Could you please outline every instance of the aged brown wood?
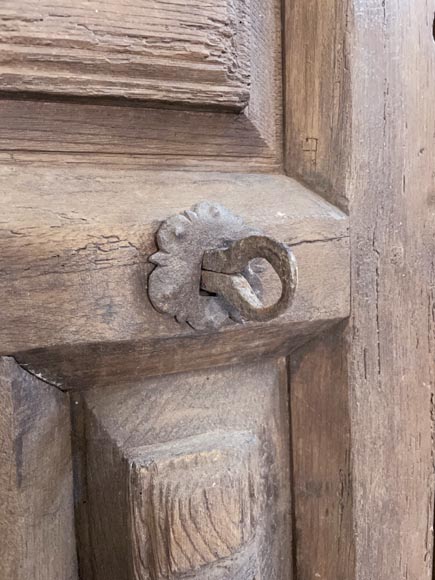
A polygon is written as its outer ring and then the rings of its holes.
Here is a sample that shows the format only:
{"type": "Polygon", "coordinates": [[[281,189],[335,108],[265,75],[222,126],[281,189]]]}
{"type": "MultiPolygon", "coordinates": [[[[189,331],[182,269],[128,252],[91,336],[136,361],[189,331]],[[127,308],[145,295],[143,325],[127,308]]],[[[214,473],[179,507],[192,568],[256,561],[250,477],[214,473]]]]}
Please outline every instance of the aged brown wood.
{"type": "MultiPolygon", "coordinates": [[[[132,353],[133,363],[144,372],[153,374],[177,370],[177,364],[194,365],[199,360],[219,360],[224,363],[240,359],[244,352],[262,352],[307,335],[348,315],[348,253],[346,216],[295,182],[283,177],[126,171],[80,167],[1,168],[7,190],[0,201],[9,216],[1,226],[0,289],[4,307],[0,312],[1,353],[7,354],[56,346],[48,355],[36,352],[42,362],[57,352],[63,369],[55,383],[70,382],[73,358],[65,355],[65,350],[86,355],[86,345],[96,345],[90,352],[100,361],[108,351],[121,364],[117,352],[132,353]],[[206,197],[219,201],[243,217],[253,227],[289,244],[297,258],[299,274],[298,290],[291,308],[274,325],[247,325],[246,330],[238,332],[230,326],[210,340],[195,338],[195,331],[157,313],[147,300],[146,283],[151,266],[147,258],[155,252],[154,234],[161,220],[206,197]],[[174,352],[172,357],[160,357],[159,349],[174,352]],[[264,199],[264,204],[252,205],[253,196],[264,199]],[[149,357],[136,358],[139,352],[148,353],[149,357]],[[249,340],[243,338],[243,332],[248,332],[249,340]],[[187,355],[192,348],[196,356],[187,355]]],[[[112,363],[83,365],[81,355],[76,369],[79,376],[103,376],[112,363]]],[[[20,361],[27,362],[33,358],[20,357],[20,361]]]]}
{"type": "Polygon", "coordinates": [[[291,412],[293,477],[295,574],[298,579],[324,578],[334,580],[350,580],[355,577],[354,535],[353,524],[353,493],[351,463],[351,439],[349,409],[348,374],[345,340],[342,325],[334,331],[320,337],[292,354],[290,360],[290,406],[291,412]]]}
{"type": "Polygon", "coordinates": [[[157,340],[110,342],[97,342],[89,344],[65,345],[16,353],[15,358],[25,369],[63,390],[78,389],[86,389],[93,386],[108,386],[116,380],[120,383],[137,378],[193,370],[257,360],[262,357],[275,354],[286,355],[318,334],[339,322],[340,318],[336,319],[312,321],[308,327],[303,323],[292,322],[289,326],[271,323],[259,331],[257,324],[244,328],[239,327],[216,333],[200,333],[196,332],[191,335],[157,340]]]}
{"type": "MultiPolygon", "coordinates": [[[[0,8],[0,86],[3,91],[25,91],[71,95],[127,97],[153,102],[164,102],[223,107],[241,110],[249,103],[251,73],[250,69],[251,51],[250,4],[242,0],[194,1],[186,4],[169,0],[145,0],[139,4],[131,0],[123,2],[94,0],[69,3],[64,1],[4,0],[0,8]]],[[[267,25],[263,18],[259,22],[260,30],[267,25]]],[[[259,14],[252,13],[252,18],[259,18],[259,14]]]]}
{"type": "MultiPolygon", "coordinates": [[[[355,573],[344,578],[383,580],[387,578],[432,579],[433,557],[433,379],[434,375],[433,272],[434,239],[433,196],[435,181],[432,162],[435,156],[433,96],[435,85],[433,30],[434,9],[423,0],[399,2],[313,0],[309,2],[286,2],[288,38],[286,71],[287,167],[290,175],[299,176],[330,199],[350,208],[352,260],[352,313],[345,350],[348,358],[349,413],[352,435],[353,522],[355,537],[355,573]]],[[[314,521],[300,538],[299,554],[309,554],[319,531],[314,521]]],[[[312,572],[325,566],[323,553],[316,553],[308,569],[302,564],[302,578],[312,578],[312,572]]],[[[316,369],[312,374],[294,378],[310,387],[316,379],[316,369]]],[[[320,466],[314,466],[302,476],[309,482],[320,466]]],[[[331,553],[329,557],[332,567],[337,556],[331,553]]],[[[343,546],[343,559],[349,550],[343,546]]],[[[338,414],[333,421],[343,420],[338,414]]]]}
{"type": "MultiPolygon", "coordinates": [[[[122,101],[104,98],[107,92],[102,85],[110,80],[110,75],[99,76],[97,85],[87,78],[81,84],[81,93],[74,89],[74,80],[80,80],[80,61],[77,62],[77,75],[68,75],[69,85],[61,84],[60,89],[70,95],[81,94],[80,107],[74,102],[44,101],[41,95],[37,101],[22,100],[23,93],[4,92],[0,102],[1,123],[0,128],[0,156],[19,160],[31,158],[34,163],[48,155],[47,162],[51,160],[51,153],[68,153],[69,158],[81,163],[99,163],[141,165],[161,169],[163,159],[165,166],[221,170],[225,167],[241,171],[276,171],[282,165],[282,114],[281,19],[281,6],[278,0],[267,1],[250,0],[250,17],[237,25],[248,28],[247,35],[250,40],[249,104],[241,114],[216,113],[187,110],[190,101],[211,101],[206,108],[220,110],[209,93],[213,84],[201,82],[189,84],[183,97],[187,101],[174,110],[162,109],[159,105],[160,100],[170,101],[177,97],[170,87],[158,82],[160,95],[152,108],[138,106],[124,107],[122,101]],[[100,97],[99,101],[83,97],[88,92],[100,97]],[[39,152],[38,156],[31,155],[31,151],[39,152]]],[[[229,6],[229,12],[246,11],[246,0],[219,0],[219,5],[201,2],[202,9],[209,13],[208,7],[229,6]]],[[[71,22],[89,9],[89,1],[68,9],[66,31],[70,33],[71,22]]],[[[186,71],[167,60],[168,67],[159,66],[158,71],[173,70],[173,79],[183,86],[186,71]]],[[[174,6],[173,18],[192,9],[192,5],[184,6],[177,2],[174,6]]],[[[19,23],[22,11],[14,1],[13,13],[16,17],[7,25],[13,27],[19,23]]],[[[41,14],[40,2],[25,0],[25,8],[41,14]]],[[[132,22],[137,26],[136,17],[128,18],[130,3],[124,6],[127,18],[123,23],[127,28],[132,22]]],[[[39,91],[50,92],[54,87],[47,81],[41,81],[39,91]]],[[[118,37],[118,43],[132,44],[127,31],[118,37]]],[[[20,75],[28,82],[38,82],[34,69],[31,75],[20,75]]],[[[116,81],[112,86],[112,91],[129,92],[116,81]]],[[[98,16],[91,17],[104,20],[104,11],[108,4],[103,2],[98,16]]],[[[51,12],[66,10],[64,3],[60,0],[51,12]]],[[[83,34],[89,39],[89,31],[80,26],[78,33],[75,26],[74,34],[83,34]]],[[[211,20],[218,26],[225,28],[225,20],[219,24],[219,17],[217,13],[211,20]]],[[[243,57],[236,60],[241,71],[247,67],[243,57]]],[[[46,51],[54,53],[53,58],[63,58],[49,46],[46,51]]],[[[22,62],[22,55],[15,53],[16,64],[22,62]]],[[[57,26],[62,26],[63,18],[56,18],[57,26]]],[[[54,84],[59,75],[54,74],[50,78],[54,84]]],[[[38,24],[27,23],[30,28],[38,24]]],[[[45,26],[43,17],[39,24],[45,26]]],[[[200,10],[195,17],[201,18],[200,10]]]]}
{"type": "MultiPolygon", "coordinates": [[[[298,580],[322,578],[329,580],[360,580],[355,568],[355,527],[360,513],[354,503],[351,439],[350,403],[352,386],[347,367],[348,348],[339,330],[297,351],[290,359],[294,514],[294,566],[298,580]]],[[[348,209],[348,185],[352,130],[351,117],[352,96],[350,82],[349,40],[352,34],[352,0],[286,0],[284,4],[285,20],[285,161],[287,173],[306,182],[332,202],[348,209]]],[[[378,580],[392,577],[389,573],[385,576],[373,575],[378,580]]],[[[371,520],[367,511],[367,523],[371,520]]],[[[371,471],[377,472],[374,464],[371,471]]]]}
{"type": "Polygon", "coordinates": [[[251,172],[271,172],[279,170],[282,164],[281,137],[281,89],[277,82],[277,72],[271,67],[272,78],[267,79],[268,92],[261,96],[261,102],[245,113],[238,115],[223,113],[199,112],[155,109],[136,106],[128,107],[110,103],[104,106],[90,102],[71,103],[21,100],[0,99],[0,110],[2,117],[0,128],[0,156],[8,163],[12,161],[38,163],[45,160],[45,164],[80,163],[93,166],[97,164],[135,168],[141,166],[160,169],[179,168],[216,171],[229,170],[251,172]]]}
{"type": "MultiPolygon", "coordinates": [[[[282,166],[279,1],[251,1],[252,18],[240,23],[255,48],[235,72],[245,79],[225,93],[225,80],[177,94],[186,77],[179,71],[161,93],[133,95],[137,81],[133,59],[125,65],[126,83],[107,88],[111,73],[85,85],[69,68],[69,80],[34,81],[54,98],[27,93],[36,90],[24,69],[0,100],[2,267],[1,354],[13,354],[22,366],[65,389],[89,389],[73,395],[78,530],[83,580],[126,576],[135,580],[192,574],[198,578],[287,580],[293,551],[298,580],[328,577],[332,580],[424,580],[432,577],[433,525],[434,233],[434,7],[422,0],[285,0],[285,164],[287,172],[351,213],[352,307],[350,324],[343,337],[341,329],[295,353],[290,361],[296,545],[289,532],[288,407],[284,363],[265,357],[285,355],[322,330],[328,330],[349,314],[347,218],[322,200],[286,178],[195,173],[199,171],[279,172],[282,166]],[[146,300],[147,256],[155,250],[154,235],[161,220],[211,195],[261,230],[292,246],[301,269],[302,291],[280,322],[231,328],[213,334],[188,332],[152,311],[146,300]],[[243,524],[224,522],[224,506],[212,483],[225,490],[234,512],[250,514],[243,524]],[[194,550],[188,535],[205,536],[213,550],[194,550]],[[195,514],[208,508],[202,535],[195,527],[195,514]],[[162,169],[195,169],[188,178],[185,172],[162,173],[162,169]],[[216,520],[220,538],[211,539],[210,525],[216,520]],[[189,517],[184,517],[189,497],[196,500],[189,517]],[[189,374],[146,378],[186,370],[189,374]],[[117,93],[136,101],[114,101],[117,93]],[[189,479],[183,470],[195,463],[189,479]],[[279,450],[272,462],[268,449],[279,450]]],[[[13,528],[4,559],[9,567],[25,544],[15,540],[13,528]]],[[[230,47],[207,78],[217,78],[239,48],[230,47]]],[[[241,0],[214,3],[214,7],[245,7],[241,0]]],[[[5,400],[16,400],[15,383],[7,383],[5,400]]],[[[42,550],[28,565],[47,566],[42,550]]],[[[41,383],[10,361],[18,376],[41,383]]],[[[192,44],[183,48],[192,73],[192,44]]],[[[37,458],[44,444],[31,440],[37,458]]],[[[13,425],[6,427],[10,455],[13,425]]],[[[61,400],[62,428],[69,426],[61,400]]],[[[75,33],[86,43],[89,31],[75,33]]],[[[35,30],[37,23],[29,22],[22,28],[35,30]]],[[[53,10],[66,9],[60,0],[53,10]]],[[[179,16],[187,8],[177,4],[179,16]]]]}
{"type": "Polygon", "coordinates": [[[435,88],[435,66],[432,27],[434,9],[425,2],[407,0],[399,4],[389,3],[382,9],[374,2],[356,2],[351,50],[353,94],[352,115],[354,149],[351,161],[350,207],[353,217],[352,344],[350,352],[350,375],[352,390],[351,412],[357,537],[357,574],[360,579],[393,577],[432,578],[434,482],[433,452],[434,324],[434,215],[433,208],[435,143],[434,138],[435,114],[433,99],[435,88]],[[378,73],[373,76],[372,55],[378,73]]]}
{"type": "Polygon", "coordinates": [[[144,576],[151,569],[155,578],[166,578],[171,575],[176,577],[194,571],[196,577],[210,578],[214,577],[249,578],[259,573],[256,546],[258,487],[258,439],[248,432],[233,431],[228,433],[216,432],[181,438],[175,442],[147,446],[133,450],[128,458],[129,466],[128,497],[134,537],[134,564],[137,575],[144,576]],[[224,571],[216,565],[227,560],[224,571]],[[144,564],[148,558],[152,560],[148,565],[144,564]],[[152,554],[151,559],[146,546],[152,554]]]}
{"type": "Polygon", "coordinates": [[[285,112],[285,164],[287,172],[292,176],[303,180],[332,202],[345,209],[348,204],[347,181],[348,167],[351,151],[352,121],[351,117],[352,99],[350,80],[349,42],[352,38],[352,15],[357,6],[354,0],[285,0],[285,61],[284,66],[286,107],[285,112]]]}
{"type": "MultiPolygon", "coordinates": [[[[290,580],[292,576],[291,485],[287,362],[283,357],[321,331],[329,329],[349,315],[348,217],[306,188],[283,176],[260,176],[252,172],[282,172],[282,111],[281,4],[280,0],[166,2],[76,2],[66,7],[64,0],[7,2],[0,7],[0,90],[0,178],[3,184],[0,199],[0,354],[14,355],[16,371],[62,397],[59,389],[71,389],[76,512],[79,565],[82,580],[137,580],[191,577],[200,580],[290,580]],[[244,218],[251,227],[291,246],[298,262],[299,284],[292,306],[278,320],[263,324],[230,325],[217,332],[196,332],[153,310],[147,298],[148,257],[156,251],[155,234],[162,220],[205,199],[219,202],[244,218]],[[241,13],[238,23],[231,15],[241,13]]],[[[332,388],[336,366],[332,359],[323,376],[324,389],[332,388]]],[[[295,510],[298,524],[308,522],[315,508],[311,503],[305,510],[295,510]]],[[[293,437],[308,440],[293,421],[293,437]]],[[[41,454],[45,443],[37,441],[35,455],[41,454]]],[[[266,294],[275,286],[266,280],[266,294]]]]}
{"type": "Polygon", "coordinates": [[[187,574],[198,580],[251,580],[255,578],[292,579],[288,547],[291,543],[288,403],[286,359],[270,359],[252,364],[137,381],[123,386],[114,383],[110,389],[95,389],[73,396],[75,454],[80,491],[77,500],[77,516],[81,539],[80,554],[81,572],[85,578],[105,579],[182,578],[187,574]]]}
{"type": "Polygon", "coordinates": [[[0,575],[1,580],[28,580],[32,579],[59,580],[78,580],[76,562],[73,514],[73,503],[69,400],[67,396],[54,387],[46,384],[22,370],[12,358],[2,357],[0,363],[0,557],[1,564],[0,575]]]}

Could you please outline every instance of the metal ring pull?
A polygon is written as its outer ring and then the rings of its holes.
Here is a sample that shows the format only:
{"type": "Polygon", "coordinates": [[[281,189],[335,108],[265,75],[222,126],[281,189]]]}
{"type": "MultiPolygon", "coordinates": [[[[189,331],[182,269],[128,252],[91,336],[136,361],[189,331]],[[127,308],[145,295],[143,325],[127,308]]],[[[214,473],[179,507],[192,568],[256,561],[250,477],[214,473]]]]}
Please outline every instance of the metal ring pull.
{"type": "Polygon", "coordinates": [[[297,282],[297,271],[295,259],[289,248],[284,244],[262,235],[253,235],[232,243],[228,248],[206,251],[202,264],[201,288],[205,290],[220,295],[236,309],[244,319],[261,322],[269,321],[283,313],[288,307],[293,297],[297,282]],[[282,288],[280,299],[271,306],[264,306],[242,273],[252,259],[262,258],[268,261],[275,271],[280,279],[282,288]]]}
{"type": "Polygon", "coordinates": [[[263,322],[279,316],[289,305],[295,292],[297,280],[296,261],[289,247],[266,236],[244,223],[242,219],[217,203],[201,202],[192,209],[171,217],[162,223],[156,235],[156,242],[159,251],[151,256],[150,261],[157,266],[151,273],[148,280],[148,293],[151,303],[158,312],[173,316],[179,323],[186,323],[195,329],[217,329],[231,319],[237,322],[248,320],[263,322]],[[262,258],[268,261],[279,276],[282,287],[280,299],[271,306],[262,304],[261,281],[249,262],[257,258],[262,258]]]}

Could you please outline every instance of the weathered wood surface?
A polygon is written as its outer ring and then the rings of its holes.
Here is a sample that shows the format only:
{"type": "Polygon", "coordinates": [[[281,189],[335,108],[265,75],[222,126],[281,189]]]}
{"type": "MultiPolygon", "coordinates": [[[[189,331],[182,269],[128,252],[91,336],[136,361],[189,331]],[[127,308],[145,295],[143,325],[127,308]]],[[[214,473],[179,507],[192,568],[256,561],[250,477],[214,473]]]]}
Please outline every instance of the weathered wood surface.
{"type": "Polygon", "coordinates": [[[57,346],[16,353],[15,358],[26,370],[41,377],[63,390],[87,389],[93,386],[110,386],[115,381],[121,384],[141,377],[152,376],[240,363],[274,355],[286,355],[315,336],[339,322],[340,319],[311,321],[309,325],[302,323],[279,324],[269,323],[266,328],[255,325],[239,326],[216,333],[198,333],[159,340],[117,341],[57,346]]]}
{"type": "Polygon", "coordinates": [[[241,110],[248,104],[250,91],[251,16],[246,0],[194,0],[186,4],[169,0],[144,0],[140,3],[128,0],[121,4],[115,0],[105,1],[98,0],[69,2],[63,0],[3,0],[0,7],[0,86],[3,91],[27,91],[52,94],[135,98],[150,102],[162,102],[223,107],[241,110]]]}
{"type": "Polygon", "coordinates": [[[280,122],[279,93],[272,93],[276,102],[268,105],[275,110],[275,121],[261,118],[261,111],[266,108],[259,105],[249,118],[244,114],[238,115],[200,111],[186,111],[125,107],[112,104],[104,106],[88,103],[67,103],[0,99],[0,159],[1,163],[60,164],[73,162],[77,164],[119,166],[129,168],[145,167],[153,169],[170,168],[219,171],[226,170],[248,172],[272,172],[280,169],[282,154],[280,147],[280,122]],[[257,126],[264,128],[268,136],[268,141],[257,126]]]}
{"type": "MultiPolygon", "coordinates": [[[[435,78],[433,10],[424,0],[396,2],[361,1],[314,1],[286,2],[287,22],[296,35],[285,35],[289,39],[287,73],[287,166],[290,176],[300,176],[329,199],[349,206],[352,255],[351,279],[352,309],[347,348],[352,440],[352,469],[356,568],[354,577],[360,580],[384,580],[388,578],[429,579],[433,573],[434,470],[433,464],[434,304],[434,238],[435,224],[433,208],[435,177],[433,170],[435,111],[433,105],[435,78]],[[298,98],[302,77],[312,88],[298,98]],[[295,32],[303,21],[303,31],[295,32]],[[299,43],[302,33],[307,42],[299,43]]],[[[317,538],[318,528],[313,524],[305,537],[317,538]]],[[[307,389],[316,379],[316,370],[307,380],[307,389]]]]}
{"type": "Polygon", "coordinates": [[[71,447],[70,438],[70,416],[68,396],[25,372],[11,358],[3,357],[0,361],[0,560],[0,579],[5,580],[77,580],[73,511],[71,447]]]}
{"type": "MultiPolygon", "coordinates": [[[[361,513],[354,504],[352,454],[350,403],[352,386],[348,373],[348,346],[341,333],[342,329],[337,329],[292,354],[290,358],[294,519],[294,569],[298,579],[356,580],[355,561],[355,526],[361,513]]],[[[301,179],[332,202],[348,209],[349,199],[348,185],[352,130],[350,119],[351,103],[349,48],[347,44],[352,33],[352,3],[345,0],[286,0],[284,4],[285,20],[285,50],[284,73],[285,99],[285,164],[288,175],[301,179]]],[[[366,513],[367,523],[371,516],[366,513]]]]}
{"type": "Polygon", "coordinates": [[[322,336],[293,353],[289,360],[290,378],[290,395],[294,514],[294,536],[295,573],[298,580],[309,580],[319,578],[330,580],[350,580],[354,578],[355,566],[353,535],[351,452],[351,439],[349,413],[348,372],[344,338],[341,325],[336,330],[322,336]]]}
{"type": "Polygon", "coordinates": [[[353,444],[353,466],[357,567],[357,579],[378,580],[388,578],[430,579],[433,573],[434,464],[434,423],[433,408],[434,386],[434,211],[435,174],[433,168],[435,153],[433,96],[435,92],[435,67],[433,28],[434,10],[423,0],[404,0],[399,3],[355,2],[351,43],[353,152],[351,159],[349,193],[352,228],[352,286],[353,304],[351,324],[350,375],[352,397],[351,416],[353,444]]]}
{"type": "MultiPolygon", "coordinates": [[[[281,6],[278,0],[265,3],[260,0],[250,0],[249,16],[239,26],[246,27],[249,38],[251,67],[248,105],[241,114],[229,113],[213,105],[212,96],[204,98],[203,106],[194,110],[186,104],[164,110],[156,100],[152,108],[140,106],[137,101],[125,101],[102,97],[98,100],[82,96],[71,98],[66,102],[57,102],[55,96],[33,94],[6,92],[0,97],[0,159],[37,162],[44,158],[49,163],[74,160],[79,163],[121,165],[174,168],[194,168],[203,170],[267,171],[276,171],[282,167],[282,79],[281,52],[281,6]],[[221,112],[209,112],[207,108],[221,112]]],[[[228,0],[230,12],[247,11],[247,5],[245,0],[228,0]]],[[[174,67],[174,77],[182,83],[184,79],[181,67],[174,67]]],[[[191,86],[192,99],[201,98],[196,86],[191,86]]],[[[177,2],[174,10],[192,10],[191,2],[186,8],[177,2]]],[[[68,6],[69,15],[82,6],[81,1],[78,8],[68,6]]],[[[44,82],[41,91],[49,90],[49,83],[44,82]]],[[[57,8],[62,10],[63,0],[58,0],[57,8]]],[[[211,4],[207,2],[200,2],[204,9],[211,4]]],[[[102,13],[108,3],[101,1],[102,13]]],[[[85,86],[92,90],[92,83],[88,81],[85,86]]],[[[59,75],[52,75],[51,79],[54,83],[59,75]]],[[[243,64],[239,58],[238,65],[243,68],[243,64]]],[[[30,79],[36,78],[33,70],[30,79]]],[[[83,35],[90,32],[83,28],[83,35]]]]}
{"type": "Polygon", "coordinates": [[[351,23],[352,1],[344,0],[285,0],[285,61],[284,76],[286,107],[285,140],[285,164],[288,174],[305,182],[324,195],[333,203],[345,209],[348,204],[346,185],[346,165],[350,157],[351,119],[351,96],[349,84],[348,40],[346,36],[347,28],[351,23]]]}
{"type": "MultiPolygon", "coordinates": [[[[191,158],[195,157],[212,158],[225,164],[225,156],[240,157],[271,157],[271,153],[258,130],[246,116],[202,111],[182,111],[167,109],[151,109],[135,106],[128,107],[117,104],[104,105],[88,102],[75,103],[23,100],[4,98],[0,100],[2,120],[0,127],[0,150],[16,155],[24,151],[28,156],[30,151],[46,153],[55,153],[59,163],[59,154],[70,153],[84,157],[82,162],[95,165],[99,154],[117,155],[123,156],[123,163],[137,164],[141,156],[154,155],[159,157],[161,165],[163,157],[177,156],[191,158]],[[134,155],[133,159],[125,156],[134,155]]],[[[31,161],[38,162],[40,155],[34,155],[31,161]]]]}
{"type": "Polygon", "coordinates": [[[84,578],[105,579],[185,578],[187,574],[195,580],[249,580],[253,578],[292,579],[288,547],[291,543],[291,512],[289,454],[288,392],[285,359],[274,359],[219,369],[141,380],[123,386],[113,383],[110,389],[95,389],[72,395],[74,426],[74,443],[77,484],[76,504],[81,572],[84,578]]]}
{"type": "MultiPolygon", "coordinates": [[[[157,356],[158,349],[174,349],[176,344],[167,343],[168,339],[189,337],[200,347],[194,330],[156,312],[148,301],[146,283],[151,267],[147,259],[156,250],[154,235],[162,220],[205,199],[217,201],[245,219],[246,223],[291,246],[298,262],[299,284],[293,304],[282,317],[268,324],[247,324],[244,328],[231,325],[215,336],[219,348],[202,336],[201,341],[217,352],[222,360],[261,345],[284,343],[293,336],[306,335],[322,326],[347,316],[349,311],[347,217],[299,184],[284,177],[208,174],[99,170],[84,167],[54,168],[1,167],[4,192],[0,202],[2,206],[0,268],[0,291],[3,307],[0,316],[0,353],[8,354],[60,345],[79,346],[114,342],[114,357],[120,343],[142,342],[142,348],[154,354],[158,372],[165,372],[165,359],[157,356]],[[256,339],[251,343],[243,338],[243,331],[256,339]],[[239,353],[232,351],[236,344],[242,349],[239,353]]],[[[175,355],[166,363],[174,370],[175,355]]],[[[81,373],[91,372],[91,368],[81,368],[81,373]]],[[[181,349],[179,359],[185,358],[181,349]]]]}
{"type": "Polygon", "coordinates": [[[260,482],[258,438],[248,432],[231,431],[222,433],[218,431],[179,439],[159,445],[140,447],[132,451],[127,459],[129,466],[128,495],[129,509],[133,530],[134,567],[137,578],[145,578],[150,571],[155,578],[182,577],[190,572],[196,578],[217,578],[248,579],[259,573],[258,555],[256,551],[257,509],[260,482]],[[222,561],[227,562],[223,569],[222,561]]]}

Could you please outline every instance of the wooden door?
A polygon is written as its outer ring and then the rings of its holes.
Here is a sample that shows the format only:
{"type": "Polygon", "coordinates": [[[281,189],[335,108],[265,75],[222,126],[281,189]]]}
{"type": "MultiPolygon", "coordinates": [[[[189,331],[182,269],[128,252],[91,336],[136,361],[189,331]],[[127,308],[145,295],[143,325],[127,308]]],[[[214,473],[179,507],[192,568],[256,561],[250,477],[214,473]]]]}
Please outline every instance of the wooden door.
{"type": "MultiPolygon", "coordinates": [[[[3,0],[0,4],[0,542],[0,580],[373,580],[430,578],[432,573],[433,495],[433,266],[434,114],[431,102],[434,86],[433,8],[421,0],[398,3],[350,0],[122,0],[3,0]],[[226,245],[258,235],[285,251],[292,265],[292,299],[278,316],[263,322],[248,320],[206,285],[203,268],[209,237],[209,226],[226,232],[226,218],[232,223],[226,245]],[[219,303],[219,319],[198,317],[195,308],[205,300],[219,303]],[[181,282],[178,262],[154,257],[157,252],[183,254],[181,282]],[[170,250],[161,240],[164,227],[170,236],[170,250]],[[187,317],[179,313],[192,302],[195,307],[187,317]],[[159,271],[159,298],[152,288],[159,271]]],[[[261,279],[264,301],[274,302],[281,286],[269,267],[241,281],[261,279]]]]}

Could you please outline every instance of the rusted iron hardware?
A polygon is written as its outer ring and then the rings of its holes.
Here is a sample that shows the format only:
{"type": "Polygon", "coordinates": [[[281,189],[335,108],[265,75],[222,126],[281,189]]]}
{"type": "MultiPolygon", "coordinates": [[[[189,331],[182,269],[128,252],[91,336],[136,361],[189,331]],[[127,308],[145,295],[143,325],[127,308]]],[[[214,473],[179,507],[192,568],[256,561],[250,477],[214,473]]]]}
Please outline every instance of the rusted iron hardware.
{"type": "Polygon", "coordinates": [[[297,282],[297,270],[296,261],[289,247],[247,226],[242,219],[217,203],[201,202],[192,209],[172,217],[162,223],[157,233],[156,240],[159,251],[149,258],[157,266],[149,276],[148,291],[151,302],[157,311],[174,316],[178,322],[187,324],[196,329],[216,329],[230,320],[238,322],[251,321],[266,322],[282,314],[289,306],[295,293],[297,282]],[[279,277],[282,286],[280,298],[273,305],[264,305],[262,301],[264,292],[258,262],[260,258],[265,259],[273,268],[279,277]]]}

